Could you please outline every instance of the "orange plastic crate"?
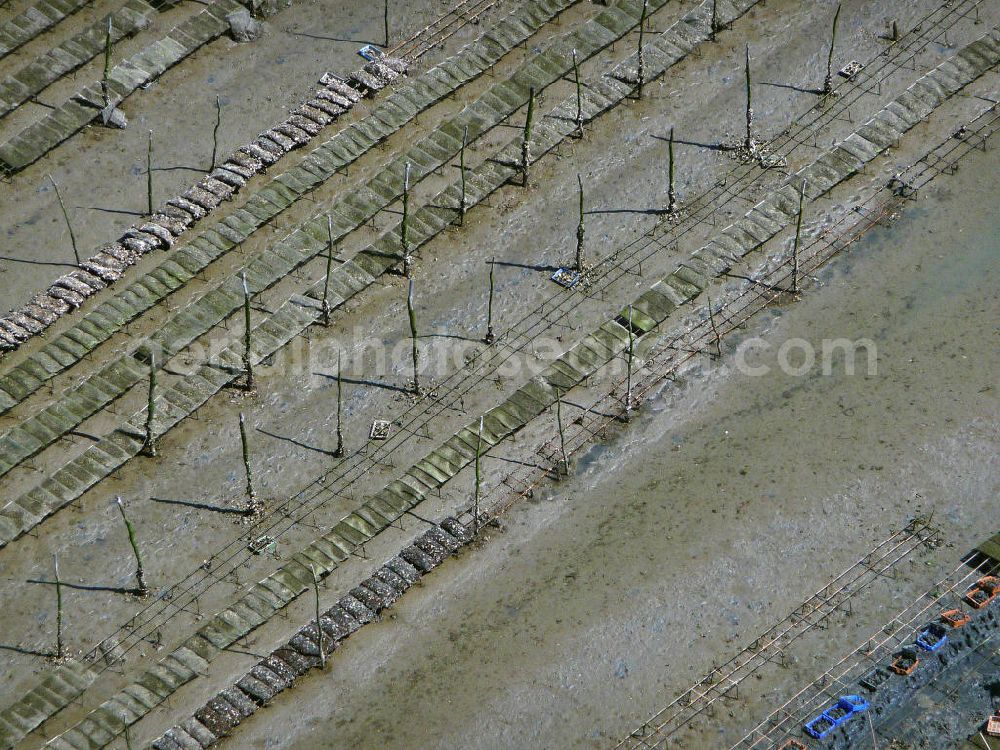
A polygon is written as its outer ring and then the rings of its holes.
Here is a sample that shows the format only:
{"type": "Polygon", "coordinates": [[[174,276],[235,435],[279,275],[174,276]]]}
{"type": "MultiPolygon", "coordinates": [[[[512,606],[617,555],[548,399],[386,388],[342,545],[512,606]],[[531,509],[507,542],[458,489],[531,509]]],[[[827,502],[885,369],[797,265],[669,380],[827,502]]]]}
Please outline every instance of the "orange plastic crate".
{"type": "Polygon", "coordinates": [[[996,596],[996,593],[990,593],[986,590],[980,587],[978,583],[966,593],[965,598],[967,602],[977,609],[982,609],[991,603],[996,596]]]}
{"type": "Polygon", "coordinates": [[[952,628],[960,628],[967,624],[971,619],[970,615],[958,609],[951,609],[942,612],[940,616],[941,621],[952,628]]]}
{"type": "Polygon", "coordinates": [[[897,655],[890,666],[890,669],[897,674],[903,676],[907,676],[913,673],[921,661],[913,654],[904,654],[897,655]]]}
{"type": "Polygon", "coordinates": [[[990,575],[980,578],[977,582],[977,586],[990,595],[995,595],[1000,592],[1000,578],[990,575]]]}

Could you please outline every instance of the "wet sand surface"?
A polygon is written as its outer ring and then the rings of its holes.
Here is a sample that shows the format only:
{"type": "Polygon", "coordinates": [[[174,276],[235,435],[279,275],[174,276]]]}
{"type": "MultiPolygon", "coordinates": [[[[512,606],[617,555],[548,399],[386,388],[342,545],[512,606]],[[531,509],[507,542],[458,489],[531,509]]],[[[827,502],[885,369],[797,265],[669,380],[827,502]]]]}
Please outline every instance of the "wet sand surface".
{"type": "MultiPolygon", "coordinates": [[[[347,746],[395,745],[573,746],[615,737],[810,593],[877,541],[935,502],[966,500],[973,515],[989,495],[944,482],[952,461],[983,486],[996,481],[988,450],[997,422],[988,364],[975,364],[976,384],[957,378],[960,362],[937,362],[936,347],[979,363],[997,332],[988,326],[992,248],[974,243],[979,259],[936,259],[924,235],[913,252],[927,257],[900,273],[895,227],[881,255],[878,242],[823,275],[828,285],[780,318],[757,324],[777,344],[787,336],[873,338],[879,342],[879,378],[744,378],[723,369],[691,374],[681,394],[664,393],[620,440],[593,452],[582,475],[508,517],[509,532],[437,573],[424,590],[408,594],[386,622],[352,638],[320,685],[315,677],[250,723],[229,744],[307,742],[301,730],[347,746]],[[886,509],[855,532],[857,509],[886,509]],[[920,332],[923,324],[939,337],[933,345],[920,332]]],[[[418,271],[421,324],[437,335],[478,337],[485,304],[483,263],[492,256],[513,262],[499,277],[503,326],[552,290],[547,274],[523,265],[565,263],[571,252],[577,170],[590,177],[588,235],[601,255],[656,221],[644,211],[665,203],[665,143],[659,139],[673,123],[694,143],[732,139],[739,128],[741,82],[735,72],[747,37],[769,79],[778,84],[818,85],[825,60],[814,44],[828,21],[772,0],[655,86],[644,101],[620,108],[595,123],[585,139],[539,165],[532,191],[508,190],[423,251],[418,271]]],[[[84,584],[126,585],[132,565],[111,499],[122,493],[142,531],[156,585],[170,585],[243,530],[228,515],[152,502],[150,497],[237,507],[243,484],[233,428],[240,407],[251,415],[252,424],[317,447],[332,448],[334,382],[335,344],[346,341],[349,376],[395,386],[407,380],[404,282],[391,277],[345,309],[332,328],[311,331],[312,359],[297,343],[261,371],[257,398],[224,392],[164,440],[159,461],[140,460],[44,524],[39,539],[26,538],[0,553],[9,585],[0,597],[12,627],[7,643],[45,646],[52,620],[50,591],[24,581],[47,576],[52,546],[67,548],[66,577],[84,584]],[[398,353],[384,369],[355,361],[372,339],[398,353]]],[[[207,48],[140,95],[146,104],[159,88],[163,107],[201,90],[200,74],[225,68],[230,87],[246,96],[230,146],[245,142],[305,96],[323,69],[344,72],[358,61],[353,43],[336,43],[336,58],[277,40],[274,30],[255,46],[226,45],[225,55],[245,55],[246,66],[229,70],[221,51],[207,48]],[[266,97],[249,91],[265,58],[291,48],[303,66],[258,82],[266,97]]],[[[331,465],[328,455],[253,432],[258,481],[267,496],[289,496],[331,465]]],[[[73,591],[72,648],[91,646],[141,606],[113,592],[73,591]]],[[[393,390],[353,384],[345,390],[349,440],[360,443],[373,417],[397,414],[407,399],[393,390]]],[[[852,44],[842,55],[865,59],[884,44],[873,38],[894,4],[850,2],[842,19],[852,44]]],[[[816,98],[785,86],[759,86],[758,126],[770,138],[816,98]]],[[[208,153],[204,123],[214,121],[214,91],[187,109],[164,152],[164,163],[178,162],[189,144],[208,153]]],[[[680,199],[704,189],[733,163],[726,155],[685,144],[680,199]]],[[[427,449],[426,439],[407,446],[394,467],[380,466],[315,521],[329,525],[427,449]]],[[[580,332],[605,316],[613,298],[632,295],[701,240],[697,235],[675,253],[663,253],[646,278],[629,279],[575,322],[580,332]]],[[[45,663],[32,655],[8,653],[2,668],[8,696],[32,682],[45,663]]],[[[296,4],[268,23],[285,28],[341,28],[316,5],[296,4]]],[[[4,216],[45,210],[51,226],[39,234],[49,244],[63,232],[49,195],[0,208],[4,216]]],[[[963,206],[953,223],[968,233],[975,214],[965,200],[942,197],[910,210],[900,228],[917,222],[930,207],[963,206]]],[[[113,134],[94,128],[46,157],[63,160],[77,140],[101,160],[113,134]]],[[[301,601],[251,646],[260,651],[310,614],[301,601]]],[[[43,470],[86,448],[86,439],[71,438],[33,462],[43,470]]],[[[221,684],[253,662],[246,655],[213,665],[211,681],[221,684]]],[[[13,492],[34,485],[41,473],[27,466],[10,473],[0,487],[13,492]]],[[[471,412],[520,383],[520,373],[466,401],[471,412]]],[[[130,184],[101,183],[115,200],[137,195],[144,176],[133,171],[130,184]]],[[[0,275],[13,294],[34,290],[40,277],[0,275]]],[[[914,65],[923,70],[954,50],[934,44],[914,65]]],[[[907,69],[883,87],[881,102],[920,73],[907,69]]],[[[832,199],[831,215],[852,203],[858,186],[849,184],[832,199]]],[[[424,126],[481,90],[478,84],[425,118],[424,126]]],[[[325,205],[357,180],[336,180],[317,196],[325,205]]],[[[69,162],[82,191],[93,173],[76,154],[69,162]]],[[[350,30],[377,36],[376,7],[350,30]]],[[[326,592],[331,597],[360,579],[351,567],[326,592]]],[[[115,407],[123,415],[142,407],[141,387],[115,407]]],[[[100,434],[118,420],[104,413],[83,426],[100,434]]],[[[145,335],[159,324],[159,310],[124,336],[145,335]]],[[[925,219],[939,236],[960,237],[939,216],[925,219]]],[[[306,527],[281,549],[290,553],[317,534],[306,527]]],[[[969,168],[988,195],[991,163],[969,168]]],[[[92,224],[94,242],[112,238],[116,223],[92,224]]],[[[222,607],[233,590],[216,588],[204,611],[222,607]]],[[[418,3],[414,20],[443,11],[445,3],[418,3]]],[[[187,621],[162,633],[168,646],[194,626],[187,621]]],[[[114,157],[131,164],[146,132],[130,127],[138,146],[114,157]]],[[[546,107],[572,92],[564,81],[543,98],[546,107]]],[[[276,561],[260,558],[243,580],[273,570],[276,561]]],[[[365,175],[388,158],[375,152],[357,170],[365,175]]],[[[940,120],[918,137],[937,142],[945,131],[940,120]]],[[[984,29],[970,25],[949,40],[955,46],[984,29]]],[[[283,227],[318,210],[311,204],[291,212],[283,227]]],[[[376,235],[365,227],[347,245],[351,251],[376,235]]],[[[445,182],[434,177],[416,189],[422,199],[445,182]]],[[[371,555],[393,555],[406,531],[371,555]]],[[[936,4],[927,0],[904,10],[913,19],[936,4]]],[[[195,173],[164,172],[180,188],[195,173]]],[[[857,124],[841,119],[831,129],[834,138],[857,124]]],[[[971,89],[989,94],[996,88],[995,76],[971,89]]],[[[284,232],[248,242],[253,252],[284,232]]],[[[41,163],[15,178],[44,177],[41,163]]],[[[500,127],[494,143],[507,141],[516,130],[500,127]]],[[[656,23],[685,11],[669,4],[656,23]]],[[[455,504],[458,488],[429,515],[455,504]]],[[[465,415],[439,420],[441,434],[465,415]]],[[[486,470],[494,478],[506,469],[499,460],[486,470]]],[[[545,31],[546,38],[570,31],[568,24],[545,31]]],[[[877,109],[876,97],[867,97],[860,111],[877,109]]],[[[907,163],[915,148],[902,148],[898,163],[907,163]]],[[[959,555],[954,548],[939,558],[946,565],[959,555]]]]}
{"type": "Polygon", "coordinates": [[[227,747],[283,748],[384,747],[602,747],[619,738],[681,690],[743,646],[912,516],[932,516],[946,545],[904,563],[900,580],[859,596],[851,618],[798,644],[789,669],[766,668],[732,708],[688,737],[679,747],[709,747],[737,739],[764,714],[868,635],[995,529],[1000,470],[997,454],[1000,405],[997,401],[1000,221],[990,206],[991,176],[1000,166],[1000,151],[994,150],[968,159],[955,177],[940,179],[889,229],[877,230],[821,273],[818,287],[794,306],[765,313],[744,334],[762,338],[747,354],[748,363],[773,368],[761,378],[735,372],[731,355],[644,406],[642,417],[617,439],[593,451],[574,476],[512,510],[491,542],[451,562],[399,602],[386,619],[350,638],[327,669],[251,720],[227,747]],[[783,341],[800,337],[820,349],[822,339],[871,339],[877,346],[877,373],[868,375],[863,351],[851,376],[841,358],[826,376],[818,366],[799,378],[778,371],[776,353],[783,341]]]}

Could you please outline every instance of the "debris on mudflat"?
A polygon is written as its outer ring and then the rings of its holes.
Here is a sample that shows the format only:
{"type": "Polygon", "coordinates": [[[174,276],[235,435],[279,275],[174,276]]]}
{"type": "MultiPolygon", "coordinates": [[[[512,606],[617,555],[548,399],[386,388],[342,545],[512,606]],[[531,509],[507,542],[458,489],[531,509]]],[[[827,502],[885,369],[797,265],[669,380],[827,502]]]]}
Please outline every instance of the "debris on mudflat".
{"type": "Polygon", "coordinates": [[[111,127],[119,129],[125,129],[128,124],[127,119],[124,113],[114,105],[110,104],[101,110],[101,119],[103,124],[107,127],[111,127]]]}
{"type": "Polygon", "coordinates": [[[838,74],[849,81],[853,81],[863,68],[863,64],[856,60],[852,60],[846,65],[838,71],[838,74]]]}
{"type": "Polygon", "coordinates": [[[384,56],[384,53],[374,45],[368,44],[358,50],[359,55],[369,62],[373,62],[384,56]]]}
{"type": "Polygon", "coordinates": [[[249,549],[253,554],[258,555],[265,553],[274,553],[276,549],[276,541],[272,536],[264,535],[251,541],[248,546],[249,549]]]}
{"type": "Polygon", "coordinates": [[[578,271],[565,268],[560,268],[549,278],[554,282],[566,288],[571,289],[580,281],[581,275],[578,271]]]}
{"type": "Polygon", "coordinates": [[[389,436],[391,423],[386,420],[373,420],[370,431],[370,439],[375,440],[384,440],[389,436]]]}

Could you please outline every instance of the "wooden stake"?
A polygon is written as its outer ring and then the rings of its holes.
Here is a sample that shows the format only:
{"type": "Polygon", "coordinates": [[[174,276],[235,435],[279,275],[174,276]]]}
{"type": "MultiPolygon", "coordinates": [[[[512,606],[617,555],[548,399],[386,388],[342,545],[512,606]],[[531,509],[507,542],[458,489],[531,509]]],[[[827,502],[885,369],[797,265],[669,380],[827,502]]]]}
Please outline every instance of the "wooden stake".
{"type": "Polygon", "coordinates": [[[155,352],[150,351],[150,366],[148,383],[147,402],[147,412],[145,424],[145,436],[143,448],[143,453],[151,458],[157,456],[157,447],[153,424],[155,417],[155,396],[157,384],[157,370],[156,365],[155,352]]]}
{"type": "Polygon", "coordinates": [[[522,187],[528,187],[529,181],[529,177],[528,170],[530,161],[531,141],[531,135],[534,112],[535,100],[535,90],[533,86],[529,90],[529,97],[523,135],[521,159],[522,187]]]}
{"type": "Polygon", "coordinates": [[[326,662],[326,657],[324,645],[324,633],[321,627],[320,618],[320,606],[319,579],[316,573],[314,566],[309,565],[314,589],[315,615],[315,623],[317,634],[317,640],[320,657],[320,665],[321,669],[325,668],[326,662]]]}
{"type": "Polygon", "coordinates": [[[643,45],[644,43],[644,31],[648,10],[648,0],[643,0],[642,10],[639,27],[639,35],[637,59],[637,84],[638,82],[637,95],[640,100],[643,95],[643,91],[645,75],[645,65],[643,45]]]}
{"type": "Polygon", "coordinates": [[[244,414],[240,411],[239,418],[239,427],[242,451],[242,458],[245,471],[246,489],[245,489],[247,500],[245,511],[246,515],[250,515],[258,510],[259,506],[256,502],[257,494],[254,486],[254,482],[249,453],[249,448],[244,414]]]}
{"type": "Polygon", "coordinates": [[[481,484],[481,479],[480,464],[482,448],[482,438],[484,418],[482,415],[480,418],[477,444],[475,460],[475,486],[474,491],[473,522],[473,534],[478,536],[479,528],[479,511],[481,484]]]}
{"type": "Polygon", "coordinates": [[[582,183],[582,178],[578,172],[579,200],[579,208],[578,225],[576,235],[576,248],[575,265],[577,274],[582,276],[584,272],[584,251],[585,237],[584,214],[584,195],[582,183]]]}
{"type": "Polygon", "coordinates": [[[332,270],[334,238],[333,237],[333,224],[332,215],[328,215],[328,246],[326,270],[322,303],[322,313],[324,326],[330,326],[331,309],[329,303],[329,292],[330,278],[332,270]]]}
{"type": "Polygon", "coordinates": [[[244,323],[245,327],[244,336],[244,343],[243,362],[245,377],[244,389],[251,392],[255,388],[255,383],[251,351],[252,343],[251,311],[250,300],[250,294],[245,271],[241,271],[241,277],[244,293],[244,323]]]}
{"type": "Polygon", "coordinates": [[[343,435],[342,428],[342,387],[341,364],[341,350],[338,349],[337,386],[337,423],[336,430],[337,446],[334,453],[334,457],[342,457],[344,453],[343,435]]]}
{"type": "Polygon", "coordinates": [[[124,735],[126,746],[126,750],[132,750],[132,745],[130,731],[130,727],[125,717],[123,716],[124,735]]]}
{"type": "Polygon", "coordinates": [[[793,247],[792,268],[791,291],[795,295],[798,291],[798,253],[800,245],[800,241],[803,213],[804,193],[806,185],[806,180],[803,180],[799,193],[799,202],[795,236],[793,247]]]}
{"type": "Polygon", "coordinates": [[[493,310],[494,288],[494,274],[495,258],[491,258],[490,264],[489,279],[488,313],[487,322],[487,331],[483,341],[487,344],[491,344],[495,341],[493,326],[493,310]]]}
{"type": "Polygon", "coordinates": [[[752,124],[753,120],[752,99],[751,82],[750,59],[749,46],[747,43],[746,47],[745,70],[746,108],[746,132],[745,147],[748,153],[752,153],[755,149],[755,145],[752,135],[752,124]]]}
{"type": "Polygon", "coordinates": [[[575,79],[576,99],[576,110],[577,108],[576,120],[577,136],[582,139],[583,135],[582,93],[578,63],[577,50],[574,48],[572,52],[573,66],[575,79]]]}
{"type": "Polygon", "coordinates": [[[407,302],[407,308],[411,335],[412,355],[413,377],[413,387],[412,392],[418,395],[420,391],[419,382],[419,367],[417,337],[417,325],[413,302],[413,292],[414,288],[413,279],[411,278],[408,285],[407,302]]]}
{"type": "Polygon", "coordinates": [[[460,176],[461,182],[460,217],[460,226],[464,226],[464,220],[467,209],[466,186],[466,173],[465,152],[468,140],[468,126],[466,125],[463,132],[463,137],[460,152],[460,176]]]}
{"type": "Polygon", "coordinates": [[[147,215],[153,215],[153,185],[152,172],[153,132],[151,129],[148,134],[147,159],[147,215]]]}
{"type": "Polygon", "coordinates": [[[59,567],[58,554],[53,554],[57,610],[56,617],[56,658],[60,660],[65,657],[65,648],[63,640],[63,618],[62,585],[59,573],[59,567]]]}
{"type": "Polygon", "coordinates": [[[211,162],[211,170],[215,169],[217,165],[218,137],[218,133],[221,125],[221,100],[219,96],[216,96],[217,119],[213,131],[213,146],[211,162]]]}
{"type": "Polygon", "coordinates": [[[560,445],[563,467],[564,476],[569,474],[569,467],[568,456],[565,444],[565,438],[562,417],[562,403],[561,392],[557,396],[556,408],[557,424],[560,440],[560,445]]]}
{"type": "Polygon", "coordinates": [[[110,94],[110,78],[111,62],[112,40],[112,19],[109,14],[105,40],[104,53],[104,65],[102,81],[102,86],[106,107],[111,105],[110,94]]]}
{"type": "Polygon", "coordinates": [[[626,354],[627,370],[627,388],[625,412],[625,421],[629,421],[631,412],[633,408],[632,395],[632,378],[634,355],[633,307],[630,303],[628,310],[628,346],[626,354]]]}
{"type": "Polygon", "coordinates": [[[136,566],[135,576],[137,585],[134,593],[139,596],[145,596],[149,591],[146,580],[143,563],[136,537],[135,529],[125,512],[123,502],[119,495],[116,499],[116,503],[124,522],[135,560],[136,566]]]}
{"type": "Polygon", "coordinates": [[[412,275],[412,257],[410,253],[408,235],[409,213],[409,182],[411,165],[407,161],[404,171],[404,181],[402,201],[403,201],[403,215],[401,225],[401,241],[403,260],[403,265],[404,275],[409,279],[412,275]]]}
{"type": "Polygon", "coordinates": [[[62,198],[57,184],[49,173],[48,178],[52,184],[70,236],[73,253],[78,266],[81,261],[79,254],[75,236],[68,212],[62,198]]]}
{"type": "Polygon", "coordinates": [[[719,29],[717,4],[717,0],[713,0],[710,25],[710,40],[714,43],[716,40],[716,34],[719,29]]]}
{"type": "Polygon", "coordinates": [[[716,353],[717,358],[721,358],[722,355],[721,350],[721,337],[716,325],[714,317],[714,312],[710,295],[707,298],[710,324],[715,337],[716,353]]]}
{"type": "Polygon", "coordinates": [[[384,12],[383,16],[384,26],[384,47],[389,48],[389,0],[384,0],[384,12]]]}
{"type": "Polygon", "coordinates": [[[668,213],[672,214],[676,212],[677,205],[676,201],[675,184],[675,180],[674,141],[674,128],[672,127],[670,131],[670,135],[668,144],[669,166],[668,170],[669,174],[668,199],[668,213]]]}
{"type": "Polygon", "coordinates": [[[830,45],[828,55],[826,75],[824,82],[823,91],[824,94],[829,94],[833,91],[832,82],[832,67],[836,41],[838,22],[842,4],[838,4],[833,20],[830,45]]]}

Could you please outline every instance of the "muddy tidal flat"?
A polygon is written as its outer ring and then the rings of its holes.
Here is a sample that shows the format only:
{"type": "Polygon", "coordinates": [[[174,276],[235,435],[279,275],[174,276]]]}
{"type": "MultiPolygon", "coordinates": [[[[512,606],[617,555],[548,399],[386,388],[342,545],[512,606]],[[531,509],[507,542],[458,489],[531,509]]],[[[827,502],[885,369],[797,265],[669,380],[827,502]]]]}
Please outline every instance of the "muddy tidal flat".
{"type": "Polygon", "coordinates": [[[998,706],[991,675],[1000,595],[977,608],[965,594],[1000,568],[1000,429],[1000,216],[996,211],[1000,157],[1000,3],[995,0],[647,0],[436,0],[378,3],[216,0],[195,4],[8,0],[0,17],[0,748],[285,748],[985,748],[987,718],[998,706]],[[950,607],[970,616],[914,673],[864,689],[851,664],[884,668],[950,607]],[[804,729],[828,702],[858,692],[866,706],[821,739],[804,729]]]}

